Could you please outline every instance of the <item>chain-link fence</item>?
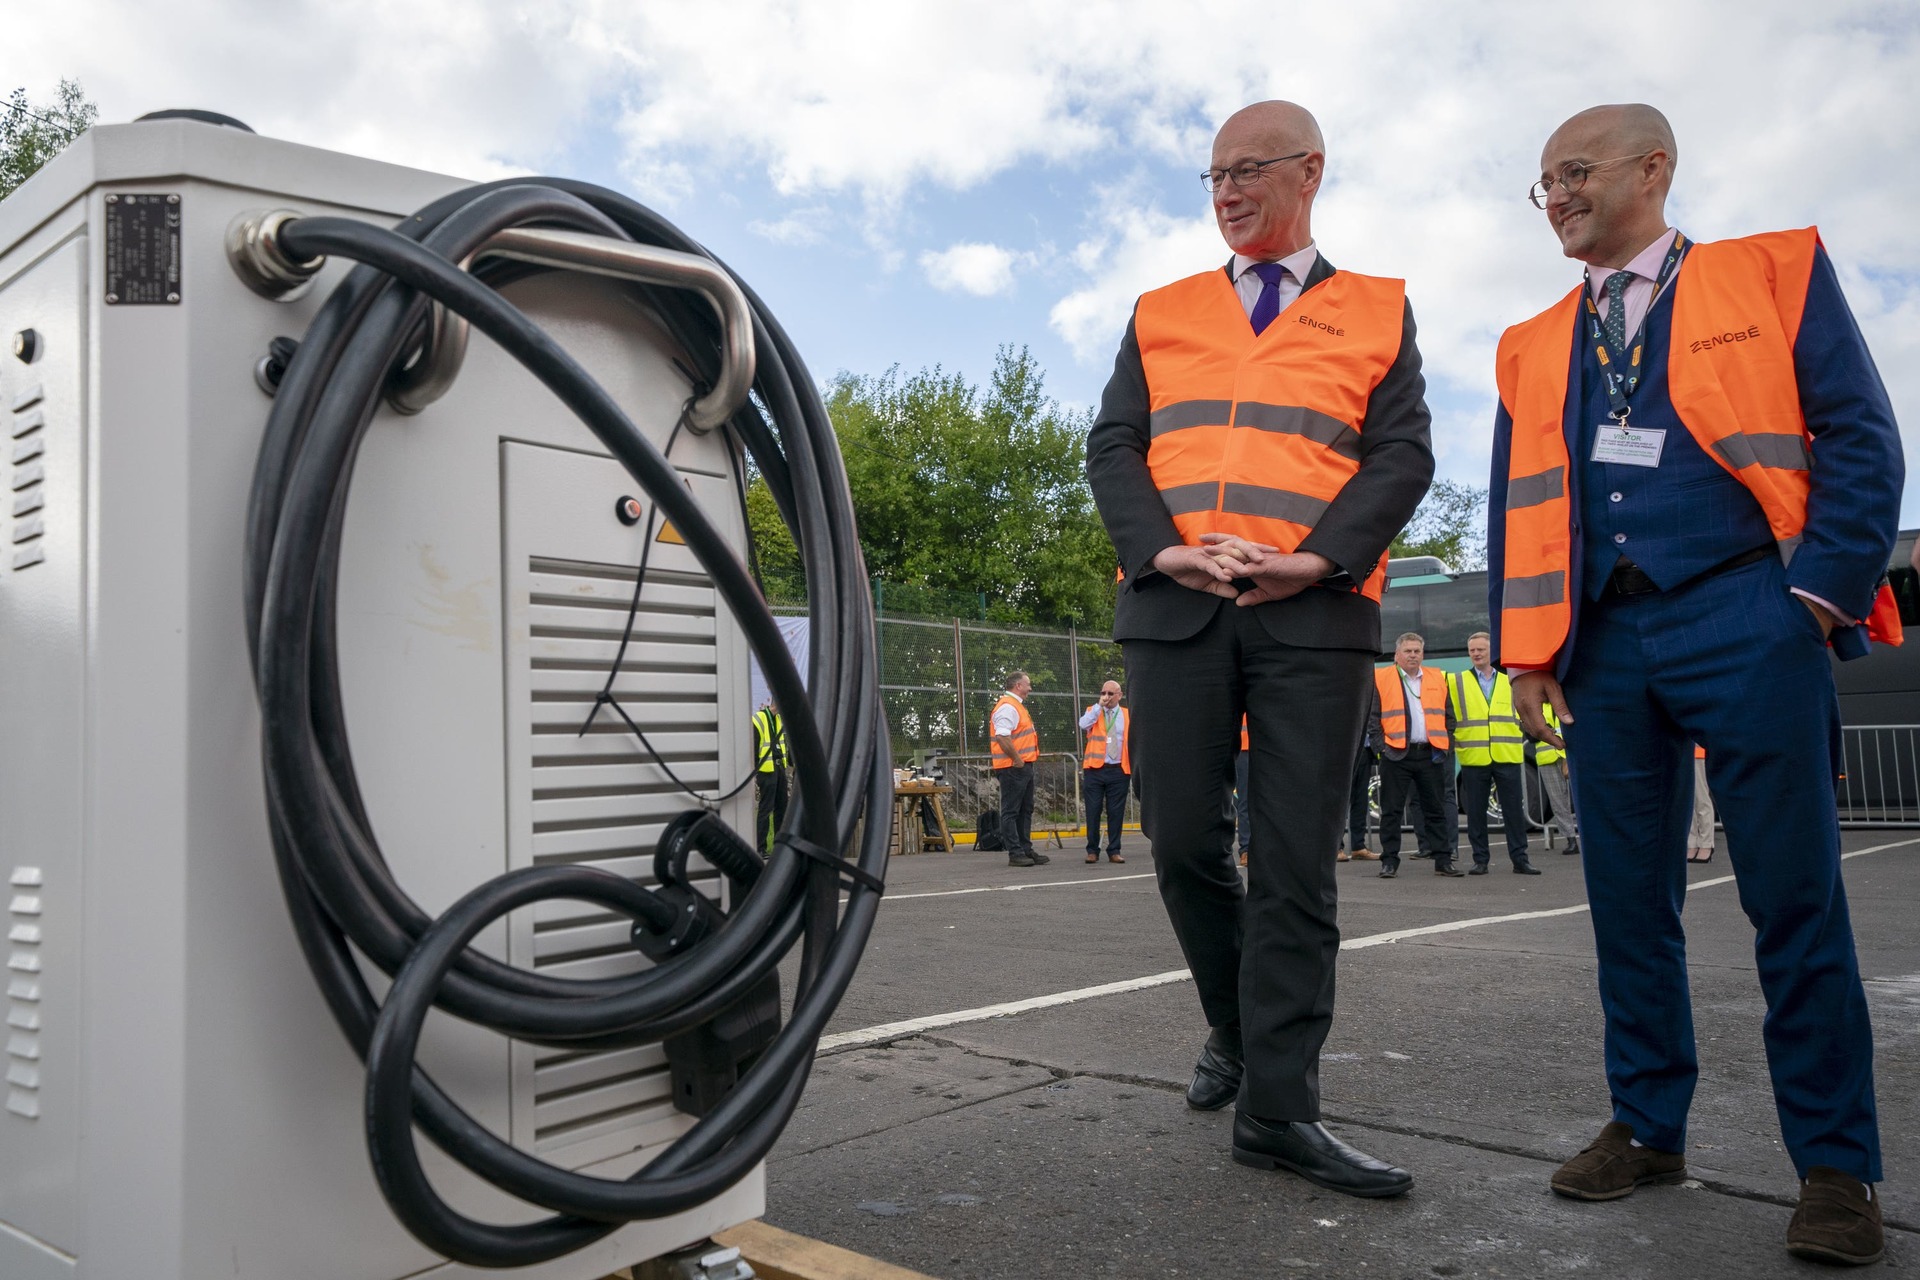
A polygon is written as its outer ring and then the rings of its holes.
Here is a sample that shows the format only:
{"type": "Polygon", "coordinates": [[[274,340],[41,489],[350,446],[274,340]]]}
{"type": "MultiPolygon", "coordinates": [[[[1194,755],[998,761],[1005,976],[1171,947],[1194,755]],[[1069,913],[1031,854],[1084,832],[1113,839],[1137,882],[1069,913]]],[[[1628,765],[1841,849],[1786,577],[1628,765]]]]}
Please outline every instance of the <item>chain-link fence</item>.
{"type": "Polygon", "coordinates": [[[1084,638],[1071,631],[1002,628],[957,620],[944,622],[882,616],[878,621],[880,678],[897,762],[905,763],[938,751],[951,755],[985,754],[988,747],[987,721],[1009,671],[1025,670],[1034,685],[1025,703],[1035,724],[1042,752],[1078,754],[1082,740],[1077,723],[1079,715],[1096,700],[1100,683],[1121,677],[1120,647],[1110,641],[1084,638]]]}

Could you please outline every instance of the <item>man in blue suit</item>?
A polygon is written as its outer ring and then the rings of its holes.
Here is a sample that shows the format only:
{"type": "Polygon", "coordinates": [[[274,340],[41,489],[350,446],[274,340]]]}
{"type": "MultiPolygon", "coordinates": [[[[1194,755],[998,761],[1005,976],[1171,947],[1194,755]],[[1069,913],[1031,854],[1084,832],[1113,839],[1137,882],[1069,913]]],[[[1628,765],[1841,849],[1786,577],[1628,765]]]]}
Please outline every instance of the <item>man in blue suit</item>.
{"type": "Polygon", "coordinates": [[[1697,1075],[1682,926],[1694,740],[1704,744],[1768,1005],[1764,1036],[1782,1132],[1803,1187],[1786,1243],[1793,1254],[1832,1263],[1869,1264],[1883,1253],[1871,1035],[1840,871],[1837,817],[1838,708],[1826,650],[1860,656],[1896,532],[1904,465],[1890,402],[1813,229],[1695,245],[1667,224],[1664,207],[1678,152],[1667,120],[1650,106],[1599,106],[1567,120],[1548,141],[1532,197],[1586,280],[1552,308],[1502,337],[1489,509],[1490,602],[1497,659],[1514,675],[1514,699],[1531,737],[1573,749],[1573,781],[1597,951],[1612,1118],[1593,1145],[1553,1175],[1555,1192],[1600,1201],[1685,1176],[1685,1123],[1697,1075]],[[1543,721],[1543,702],[1561,719],[1566,743],[1543,721]]]}

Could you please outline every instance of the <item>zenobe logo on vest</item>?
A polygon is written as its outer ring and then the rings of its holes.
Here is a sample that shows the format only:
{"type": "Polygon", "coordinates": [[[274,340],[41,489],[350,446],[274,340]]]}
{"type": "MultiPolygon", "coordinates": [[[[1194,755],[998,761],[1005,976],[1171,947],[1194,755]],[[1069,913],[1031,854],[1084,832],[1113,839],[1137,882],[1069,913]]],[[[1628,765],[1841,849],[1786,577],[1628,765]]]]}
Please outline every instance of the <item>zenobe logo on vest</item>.
{"type": "Polygon", "coordinates": [[[1345,329],[1303,314],[1298,319],[1299,324],[1323,331],[1334,336],[1345,337],[1345,329]]]}
{"type": "Polygon", "coordinates": [[[1690,353],[1697,353],[1714,347],[1736,343],[1759,338],[1761,333],[1760,327],[1755,323],[1745,329],[1715,335],[1690,342],[1688,349],[1690,353]]]}

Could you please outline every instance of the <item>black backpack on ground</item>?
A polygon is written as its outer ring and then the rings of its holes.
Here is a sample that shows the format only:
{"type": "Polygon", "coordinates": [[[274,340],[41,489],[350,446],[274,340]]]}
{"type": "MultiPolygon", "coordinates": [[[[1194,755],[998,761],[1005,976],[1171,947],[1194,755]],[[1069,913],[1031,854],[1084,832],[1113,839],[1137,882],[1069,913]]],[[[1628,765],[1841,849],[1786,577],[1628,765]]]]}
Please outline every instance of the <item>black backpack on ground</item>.
{"type": "Polygon", "coordinates": [[[977,851],[1000,851],[1005,849],[1000,828],[999,813],[997,808],[981,811],[977,822],[975,847],[977,851]]]}

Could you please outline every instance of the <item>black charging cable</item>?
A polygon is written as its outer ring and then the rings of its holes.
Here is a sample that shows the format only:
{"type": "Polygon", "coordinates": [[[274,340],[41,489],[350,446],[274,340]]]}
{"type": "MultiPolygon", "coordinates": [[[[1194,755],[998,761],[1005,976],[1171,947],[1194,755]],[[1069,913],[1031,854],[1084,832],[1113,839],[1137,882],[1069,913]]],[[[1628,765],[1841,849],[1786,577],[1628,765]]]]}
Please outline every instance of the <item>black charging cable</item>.
{"type": "MultiPolygon", "coordinates": [[[[716,1197],[765,1158],[800,1098],[819,1036],[850,981],[875,919],[887,857],[888,823],[869,820],[854,849],[857,818],[890,812],[890,749],[876,681],[872,613],[845,475],[825,408],[788,337],[746,285],[758,357],[753,397],[725,425],[759,469],[800,551],[811,603],[812,667],[804,684],[752,576],[658,449],[568,353],[497,290],[542,268],[482,257],[471,274],[455,266],[507,227],[585,231],[696,254],[705,252],[657,214],[614,192],[562,179],[517,179],[466,189],[438,200],[391,230],[333,216],[296,219],[280,229],[282,245],[299,258],[336,254],[360,263],[333,292],[287,362],[262,441],[247,520],[247,625],[263,725],[263,752],[274,852],[295,932],[334,1017],[369,1069],[365,1123],[375,1174],[397,1217],[431,1249],[471,1266],[527,1266],[571,1252],[630,1221],[675,1213],[716,1197]],[[593,867],[542,867],[510,872],[476,888],[435,920],[395,882],[364,808],[347,739],[336,632],[340,540],[355,455],[392,377],[418,354],[430,300],[446,306],[523,364],[581,418],[685,539],[756,654],[792,742],[798,794],[769,859],[737,851],[719,860],[735,891],[732,912],[645,971],[621,978],[563,979],[513,967],[469,947],[478,932],[510,911],[550,898],[588,901],[634,920],[637,938],[674,938],[682,908],[670,896],[593,867]],[[791,1017],[734,1084],[679,1139],[624,1181],[580,1175],[517,1150],[462,1111],[414,1061],[419,1032],[431,1007],[527,1042],[585,1052],[654,1043],[709,1025],[763,985],[796,941],[802,949],[791,1017]],[[414,1127],[467,1169],[554,1216],[525,1224],[490,1224],[458,1213],[428,1183],[414,1145],[414,1127]],[[384,1002],[373,998],[355,953],[393,979],[384,1002]]],[[[633,285],[712,385],[721,360],[720,328],[706,304],[672,288],[633,285]]],[[[695,847],[723,849],[726,832],[684,827],[695,847]]]]}

